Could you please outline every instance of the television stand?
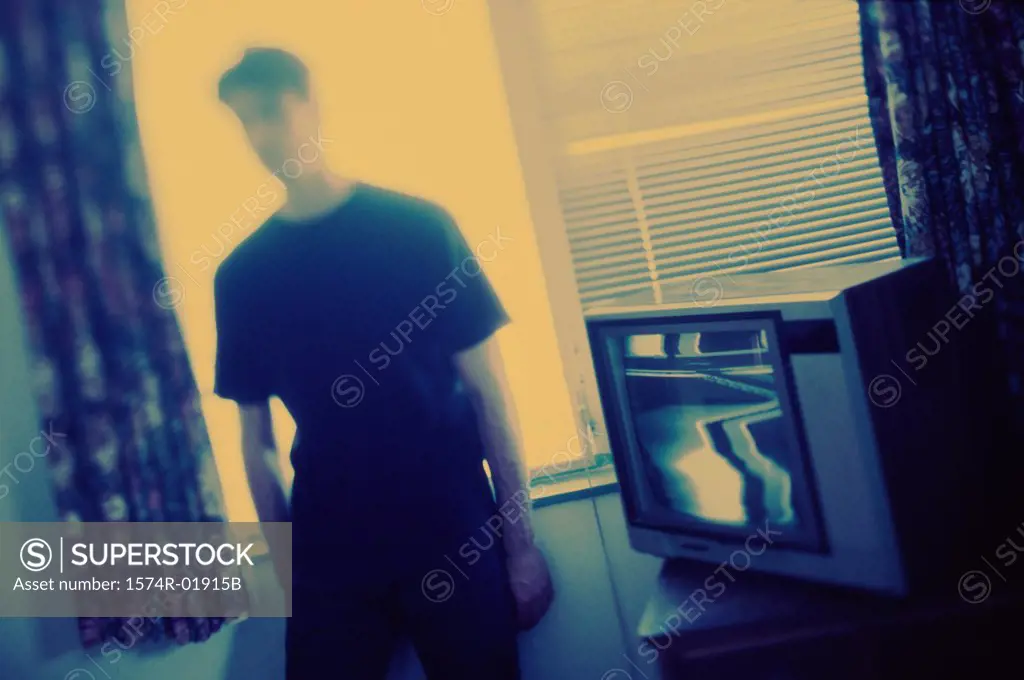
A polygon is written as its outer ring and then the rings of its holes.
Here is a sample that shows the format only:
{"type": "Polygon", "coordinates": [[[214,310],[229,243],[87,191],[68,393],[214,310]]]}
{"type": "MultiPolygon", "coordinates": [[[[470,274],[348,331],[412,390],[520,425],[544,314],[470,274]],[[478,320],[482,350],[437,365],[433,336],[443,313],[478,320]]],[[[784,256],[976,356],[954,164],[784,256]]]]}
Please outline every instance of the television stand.
{"type": "MultiPolygon", "coordinates": [[[[998,665],[1018,662],[1019,632],[1024,600],[1020,585],[992,577],[989,598],[973,604],[958,596],[958,583],[951,583],[947,595],[917,600],[898,600],[735,569],[716,571],[713,565],[683,560],[666,560],[638,627],[638,650],[615,678],[684,680],[844,680],[925,678],[972,679],[996,672],[998,665]],[[714,575],[711,589],[705,582],[714,575]]],[[[981,592],[971,588],[969,594],[976,598],[981,592]]],[[[1024,572],[1015,579],[1024,583],[1024,572]]]]}

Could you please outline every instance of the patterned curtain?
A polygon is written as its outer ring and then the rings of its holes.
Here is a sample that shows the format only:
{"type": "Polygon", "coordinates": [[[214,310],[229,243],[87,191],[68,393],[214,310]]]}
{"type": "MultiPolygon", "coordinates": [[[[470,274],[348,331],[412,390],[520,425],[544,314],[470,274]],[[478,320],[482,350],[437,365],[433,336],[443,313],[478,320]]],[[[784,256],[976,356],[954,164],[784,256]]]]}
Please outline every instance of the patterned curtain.
{"type": "Polygon", "coordinates": [[[1024,3],[1013,0],[859,0],[866,82],[871,116],[891,212],[902,253],[905,257],[934,256],[943,261],[951,282],[978,305],[989,308],[996,327],[996,369],[1007,376],[1016,420],[1024,413],[1024,270],[1024,3]]]}
{"type": "MultiPolygon", "coordinates": [[[[0,209],[6,226],[33,360],[32,371],[43,430],[64,433],[66,445],[48,456],[58,510],[65,521],[222,521],[220,490],[197,391],[175,314],[153,291],[162,290],[164,276],[140,148],[133,100],[130,62],[133,51],[122,0],[3,0],[0,10],[0,209]]],[[[222,619],[164,619],[143,628],[143,638],[170,637],[182,643],[204,640],[224,624],[222,619]]],[[[118,619],[80,619],[81,636],[86,645],[140,635],[118,619]]]]}

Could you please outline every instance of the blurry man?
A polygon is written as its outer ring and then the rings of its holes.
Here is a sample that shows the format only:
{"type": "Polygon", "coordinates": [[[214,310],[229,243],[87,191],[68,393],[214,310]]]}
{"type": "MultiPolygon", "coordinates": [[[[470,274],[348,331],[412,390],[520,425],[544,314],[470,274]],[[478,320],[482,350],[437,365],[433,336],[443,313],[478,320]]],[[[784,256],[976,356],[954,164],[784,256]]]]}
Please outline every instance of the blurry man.
{"type": "MultiPolygon", "coordinates": [[[[305,680],[331,674],[347,678],[384,678],[397,635],[411,639],[430,679],[519,678],[516,631],[535,625],[553,598],[548,566],[533,540],[516,422],[494,333],[509,319],[456,225],[445,211],[430,202],[336,176],[324,166],[319,115],[303,63],[277,49],[252,49],[219,80],[219,97],[238,117],[255,152],[287,189],[287,203],[225,259],[214,278],[218,337],[215,393],[240,404],[246,473],[261,522],[293,521],[292,613],[286,638],[288,678],[305,680]],[[297,422],[298,434],[291,454],[295,475],[290,505],[281,483],[268,399],[279,396],[297,422]],[[482,549],[465,549],[488,526],[503,538],[482,549]],[[493,492],[482,466],[485,457],[492,474],[493,492]]],[[[289,557],[270,547],[282,579],[289,557]]]]}

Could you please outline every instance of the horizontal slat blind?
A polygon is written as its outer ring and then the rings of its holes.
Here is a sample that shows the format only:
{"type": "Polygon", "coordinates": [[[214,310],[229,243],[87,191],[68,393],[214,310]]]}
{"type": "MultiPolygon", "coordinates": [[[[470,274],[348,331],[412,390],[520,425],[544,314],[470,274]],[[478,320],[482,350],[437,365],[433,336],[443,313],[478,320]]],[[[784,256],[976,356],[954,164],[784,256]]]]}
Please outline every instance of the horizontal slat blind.
{"type": "Polygon", "coordinates": [[[533,0],[541,38],[537,68],[544,98],[544,112],[562,144],[558,182],[579,287],[585,304],[678,279],[716,272],[723,274],[898,257],[868,116],[861,61],[857,3],[853,0],[705,0],[693,3],[659,0],[533,0]]]}

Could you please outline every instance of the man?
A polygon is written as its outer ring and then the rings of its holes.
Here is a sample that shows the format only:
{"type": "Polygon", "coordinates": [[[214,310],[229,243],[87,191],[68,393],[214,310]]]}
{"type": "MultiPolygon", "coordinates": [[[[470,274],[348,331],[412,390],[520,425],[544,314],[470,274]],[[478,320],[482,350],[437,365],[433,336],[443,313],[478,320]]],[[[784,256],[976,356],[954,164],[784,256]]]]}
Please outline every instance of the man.
{"type": "Polygon", "coordinates": [[[384,678],[397,636],[410,638],[430,679],[519,678],[515,633],[536,624],[549,607],[553,591],[545,559],[533,541],[515,417],[494,333],[509,319],[450,215],[427,201],[341,178],[326,170],[319,147],[320,122],[305,66],[294,56],[276,49],[252,49],[219,80],[219,98],[237,115],[256,154],[287,187],[287,203],[222,262],[214,280],[218,341],[215,392],[240,404],[246,473],[261,522],[293,521],[293,559],[270,547],[279,575],[294,583],[286,643],[288,678],[305,680],[330,674],[348,678],[384,678]],[[296,420],[298,434],[291,454],[295,476],[290,504],[281,484],[267,400],[278,395],[296,420]],[[502,539],[487,550],[459,551],[485,528],[499,526],[502,539]],[[491,472],[493,491],[482,466],[485,457],[491,472]]]}

